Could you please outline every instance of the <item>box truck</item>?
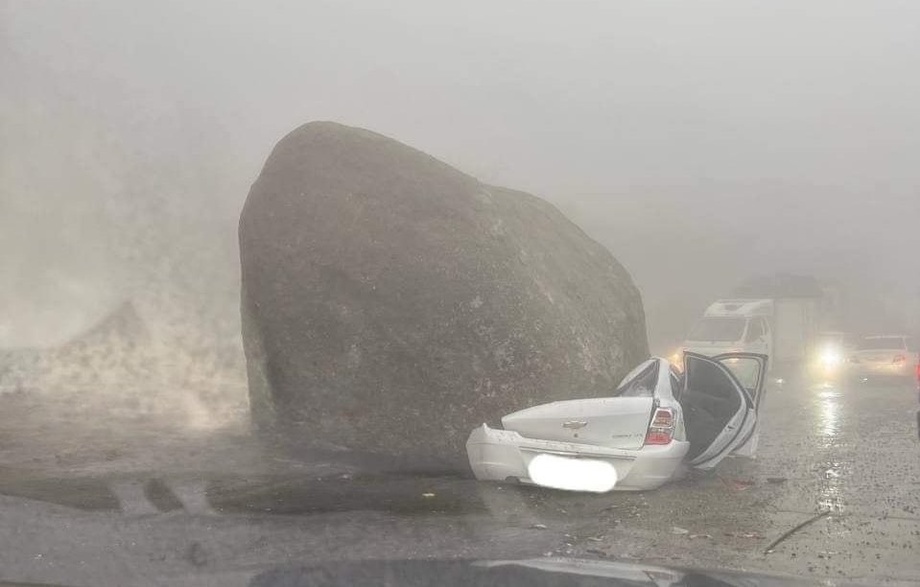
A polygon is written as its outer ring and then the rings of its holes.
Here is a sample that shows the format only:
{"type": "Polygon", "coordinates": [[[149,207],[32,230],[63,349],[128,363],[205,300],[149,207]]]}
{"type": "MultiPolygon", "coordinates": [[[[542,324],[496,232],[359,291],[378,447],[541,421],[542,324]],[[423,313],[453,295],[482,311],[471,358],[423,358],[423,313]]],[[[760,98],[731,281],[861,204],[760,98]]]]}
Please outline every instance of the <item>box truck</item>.
{"type": "Polygon", "coordinates": [[[819,318],[821,299],[813,297],[789,297],[785,298],[764,298],[750,299],[742,298],[720,299],[710,305],[688,334],[681,349],[709,356],[730,352],[748,352],[769,355],[771,370],[786,372],[802,367],[813,353],[821,323],[819,318]]]}

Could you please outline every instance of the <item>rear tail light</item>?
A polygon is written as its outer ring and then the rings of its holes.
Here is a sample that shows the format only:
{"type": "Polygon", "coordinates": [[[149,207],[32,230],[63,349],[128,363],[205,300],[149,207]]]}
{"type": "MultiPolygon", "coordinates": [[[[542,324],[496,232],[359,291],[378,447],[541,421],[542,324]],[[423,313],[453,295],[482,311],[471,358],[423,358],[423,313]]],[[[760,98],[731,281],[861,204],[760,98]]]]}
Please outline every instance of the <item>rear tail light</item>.
{"type": "Polygon", "coordinates": [[[906,356],[902,355],[896,355],[893,359],[893,363],[901,363],[905,361],[906,361],[906,356]]]}
{"type": "Polygon", "coordinates": [[[671,408],[657,408],[648,429],[645,441],[645,445],[667,445],[672,441],[674,429],[674,417],[671,408]]]}

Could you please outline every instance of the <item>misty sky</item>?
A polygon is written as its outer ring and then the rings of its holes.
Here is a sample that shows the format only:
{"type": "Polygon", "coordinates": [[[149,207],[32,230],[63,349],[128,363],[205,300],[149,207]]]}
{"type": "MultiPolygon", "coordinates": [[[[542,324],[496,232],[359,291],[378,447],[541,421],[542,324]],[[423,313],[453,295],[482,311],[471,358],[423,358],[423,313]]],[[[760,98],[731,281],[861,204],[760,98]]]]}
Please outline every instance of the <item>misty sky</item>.
{"type": "MultiPolygon", "coordinates": [[[[422,149],[488,182],[532,191],[553,201],[626,264],[643,290],[651,328],[675,337],[705,302],[752,273],[787,270],[814,273],[916,297],[920,291],[920,75],[920,5],[912,1],[708,2],[539,1],[535,0],[358,2],[350,0],[251,3],[216,1],[58,2],[1,0],[2,152],[0,255],[5,310],[28,294],[53,305],[68,295],[56,286],[63,275],[91,301],[129,295],[152,274],[195,276],[180,266],[188,251],[215,251],[199,261],[230,267],[215,283],[234,284],[236,215],[271,146],[288,131],[308,120],[325,119],[370,128],[422,149]]],[[[24,326],[6,323],[6,344],[15,343],[24,326]]]]}

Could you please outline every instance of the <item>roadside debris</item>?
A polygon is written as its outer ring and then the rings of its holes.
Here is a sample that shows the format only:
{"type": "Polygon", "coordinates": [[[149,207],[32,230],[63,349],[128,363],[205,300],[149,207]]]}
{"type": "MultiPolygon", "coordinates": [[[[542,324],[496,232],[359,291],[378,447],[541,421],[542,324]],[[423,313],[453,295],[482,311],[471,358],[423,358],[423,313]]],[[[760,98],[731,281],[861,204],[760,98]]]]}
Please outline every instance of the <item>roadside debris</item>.
{"type": "Polygon", "coordinates": [[[754,481],[749,480],[735,479],[727,479],[720,477],[720,480],[730,489],[737,491],[742,491],[746,490],[755,485],[754,481]]]}
{"type": "Polygon", "coordinates": [[[689,530],[674,526],[671,530],[671,534],[675,535],[684,536],[690,539],[713,539],[712,535],[708,534],[692,534],[689,530]]]}
{"type": "Polygon", "coordinates": [[[538,523],[530,526],[531,529],[536,529],[543,530],[547,529],[547,525],[538,523]]]}
{"type": "Polygon", "coordinates": [[[728,537],[740,538],[751,539],[760,539],[765,538],[760,533],[754,532],[725,532],[724,535],[728,537]]]}
{"type": "Polygon", "coordinates": [[[435,493],[427,492],[422,494],[422,497],[427,498],[431,498],[435,497],[435,493]]]}
{"type": "Polygon", "coordinates": [[[775,547],[799,530],[832,513],[832,510],[826,510],[800,523],[784,533],[768,545],[764,550],[764,554],[769,554],[774,551],[775,547]]]}
{"type": "Polygon", "coordinates": [[[640,557],[631,553],[618,553],[608,549],[598,548],[589,548],[584,552],[595,555],[602,558],[611,558],[622,561],[631,560],[638,560],[642,557],[640,557]]]}
{"type": "Polygon", "coordinates": [[[609,558],[613,554],[606,550],[602,549],[595,548],[591,548],[586,550],[587,553],[596,555],[603,558],[609,558]]]}

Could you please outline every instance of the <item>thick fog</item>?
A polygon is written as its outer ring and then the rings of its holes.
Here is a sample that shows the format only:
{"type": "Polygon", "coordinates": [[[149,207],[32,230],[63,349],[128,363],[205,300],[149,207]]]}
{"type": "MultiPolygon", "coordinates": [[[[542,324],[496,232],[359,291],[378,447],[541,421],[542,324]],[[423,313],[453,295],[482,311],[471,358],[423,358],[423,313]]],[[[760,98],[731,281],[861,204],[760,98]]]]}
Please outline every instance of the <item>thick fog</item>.
{"type": "Polygon", "coordinates": [[[680,338],[705,305],[751,275],[778,272],[806,273],[843,285],[865,304],[863,329],[918,330],[920,233],[920,8],[914,2],[615,2],[507,1],[436,2],[416,0],[379,3],[342,0],[257,3],[202,2],[37,2],[2,1],[0,55],[2,141],[0,192],[0,348],[59,345],[128,299],[157,336],[201,346],[234,345],[238,326],[237,215],[247,192],[275,141],[301,123],[320,119],[370,128],[423,150],[485,181],[531,191],[552,201],[623,262],[643,292],[653,350],[663,352],[680,338]]]}

